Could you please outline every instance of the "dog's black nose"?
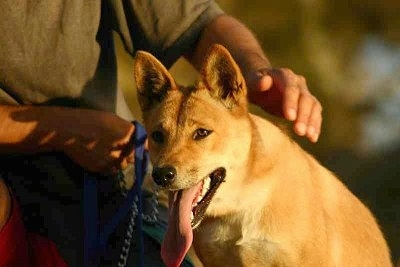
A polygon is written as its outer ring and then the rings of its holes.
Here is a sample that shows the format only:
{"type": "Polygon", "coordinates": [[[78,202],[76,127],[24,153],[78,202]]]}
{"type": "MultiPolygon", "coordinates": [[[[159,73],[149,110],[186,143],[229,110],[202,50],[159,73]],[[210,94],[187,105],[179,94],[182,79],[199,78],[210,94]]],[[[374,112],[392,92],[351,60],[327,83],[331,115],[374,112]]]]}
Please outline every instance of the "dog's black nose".
{"type": "Polygon", "coordinates": [[[164,187],[169,185],[172,183],[176,176],[176,170],[174,167],[170,166],[166,166],[162,167],[156,167],[153,169],[152,176],[156,184],[164,187]]]}

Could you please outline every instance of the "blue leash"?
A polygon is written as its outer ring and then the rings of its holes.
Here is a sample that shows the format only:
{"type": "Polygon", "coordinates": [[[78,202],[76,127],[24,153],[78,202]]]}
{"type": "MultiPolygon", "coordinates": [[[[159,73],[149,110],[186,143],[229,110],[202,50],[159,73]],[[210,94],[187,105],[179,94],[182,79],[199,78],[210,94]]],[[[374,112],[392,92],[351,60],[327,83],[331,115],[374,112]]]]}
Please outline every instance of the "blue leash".
{"type": "Polygon", "coordinates": [[[98,267],[100,256],[105,253],[108,239],[115,230],[118,225],[128,214],[135,200],[137,201],[138,211],[136,218],[136,230],[138,233],[140,251],[139,258],[139,266],[144,267],[144,252],[143,233],[142,210],[142,184],[146,171],[148,160],[148,156],[145,151],[144,146],[147,135],[143,126],[136,121],[134,122],[135,128],[134,140],[135,148],[135,182],[133,187],[128,193],[124,201],[115,214],[107,223],[101,226],[98,219],[97,181],[95,177],[89,177],[87,174],[84,179],[84,228],[85,232],[84,241],[84,267],[98,267]]]}

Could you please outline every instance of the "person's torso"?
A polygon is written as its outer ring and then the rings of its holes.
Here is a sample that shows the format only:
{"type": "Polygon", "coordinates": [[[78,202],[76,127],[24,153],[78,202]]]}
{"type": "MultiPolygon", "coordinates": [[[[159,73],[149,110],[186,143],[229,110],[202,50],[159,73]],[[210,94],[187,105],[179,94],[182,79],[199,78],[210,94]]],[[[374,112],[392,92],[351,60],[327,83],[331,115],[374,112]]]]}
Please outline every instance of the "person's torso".
{"type": "Polygon", "coordinates": [[[0,28],[0,104],[37,104],[67,106],[78,106],[115,112],[122,106],[121,116],[127,119],[133,118],[127,109],[121,93],[117,89],[117,74],[110,15],[102,1],[88,0],[67,0],[19,1],[5,0],[0,2],[1,17],[0,28]]]}
{"type": "Polygon", "coordinates": [[[2,19],[0,23],[0,84],[7,93],[18,102],[31,104],[42,103],[57,97],[79,97],[82,90],[93,76],[95,72],[100,51],[96,38],[100,20],[100,1],[62,0],[32,1],[16,1],[6,0],[0,2],[0,10],[2,10],[2,19]]]}

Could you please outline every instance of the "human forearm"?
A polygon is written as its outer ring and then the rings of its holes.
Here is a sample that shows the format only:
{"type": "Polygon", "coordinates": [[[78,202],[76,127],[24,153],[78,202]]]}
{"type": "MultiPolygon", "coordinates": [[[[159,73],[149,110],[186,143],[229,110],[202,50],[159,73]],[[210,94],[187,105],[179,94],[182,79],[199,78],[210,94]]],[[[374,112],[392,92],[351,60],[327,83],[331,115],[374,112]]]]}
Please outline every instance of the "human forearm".
{"type": "Polygon", "coordinates": [[[0,106],[0,154],[33,153],[48,151],[56,151],[64,153],[81,166],[92,171],[105,173],[114,172],[120,168],[124,168],[133,157],[133,145],[131,138],[135,128],[130,122],[126,121],[111,113],[93,110],[61,107],[37,106],[0,106]]]}
{"type": "Polygon", "coordinates": [[[14,106],[0,105],[0,154],[21,153],[34,153],[44,151],[54,150],[57,146],[51,137],[58,131],[57,126],[51,123],[50,117],[54,115],[56,111],[54,108],[29,106],[14,106]]]}
{"type": "Polygon", "coordinates": [[[220,44],[226,47],[230,52],[241,69],[245,77],[251,72],[261,69],[270,67],[270,63],[256,39],[250,30],[236,19],[226,15],[222,15],[213,20],[204,30],[198,43],[194,51],[188,57],[189,61],[198,69],[200,69],[203,61],[204,56],[207,52],[210,46],[214,43],[220,44]]]}

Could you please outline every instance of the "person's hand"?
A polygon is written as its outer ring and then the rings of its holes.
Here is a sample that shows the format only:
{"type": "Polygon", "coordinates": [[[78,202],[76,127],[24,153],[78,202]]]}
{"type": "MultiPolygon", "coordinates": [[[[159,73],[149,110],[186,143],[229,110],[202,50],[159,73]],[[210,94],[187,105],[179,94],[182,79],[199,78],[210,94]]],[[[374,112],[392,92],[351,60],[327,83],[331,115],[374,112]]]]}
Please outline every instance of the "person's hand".
{"type": "Polygon", "coordinates": [[[132,136],[135,130],[133,124],[111,113],[91,110],[72,110],[59,117],[63,117],[63,141],[60,145],[62,151],[79,165],[91,171],[106,174],[115,174],[118,170],[126,168],[128,164],[134,162],[134,145],[132,136]]]}
{"type": "Polygon", "coordinates": [[[320,133],[322,120],[322,107],[320,103],[309,91],[304,77],[296,74],[289,69],[282,68],[270,69],[265,68],[260,70],[255,73],[248,74],[246,78],[247,84],[249,88],[249,100],[253,103],[259,106],[268,112],[275,115],[283,117],[294,122],[294,132],[300,136],[306,136],[311,142],[317,142],[320,133]]]}

